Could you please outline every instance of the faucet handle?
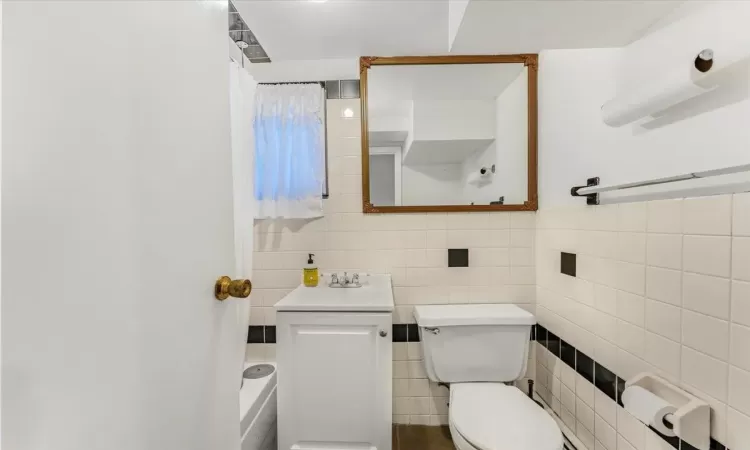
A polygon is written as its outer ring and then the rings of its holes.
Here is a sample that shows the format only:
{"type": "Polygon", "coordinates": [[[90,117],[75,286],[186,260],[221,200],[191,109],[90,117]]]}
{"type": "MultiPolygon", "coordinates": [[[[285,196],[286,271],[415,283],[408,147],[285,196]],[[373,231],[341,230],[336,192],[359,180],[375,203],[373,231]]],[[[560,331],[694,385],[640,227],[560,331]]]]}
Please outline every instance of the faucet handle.
{"type": "Polygon", "coordinates": [[[338,276],[336,273],[332,273],[331,276],[331,280],[329,286],[332,286],[340,283],[339,282],[338,276]]]}
{"type": "Polygon", "coordinates": [[[352,276],[351,283],[354,284],[359,284],[359,275],[358,273],[354,273],[352,276]]]}

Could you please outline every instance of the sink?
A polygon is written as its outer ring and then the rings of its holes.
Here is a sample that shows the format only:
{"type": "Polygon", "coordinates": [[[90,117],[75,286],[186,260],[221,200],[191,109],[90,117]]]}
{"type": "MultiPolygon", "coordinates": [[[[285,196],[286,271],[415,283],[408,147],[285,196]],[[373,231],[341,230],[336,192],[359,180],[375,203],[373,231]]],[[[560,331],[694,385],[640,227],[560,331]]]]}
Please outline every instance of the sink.
{"type": "Polygon", "coordinates": [[[359,288],[355,289],[336,287],[329,287],[326,283],[322,283],[317,287],[312,288],[301,285],[278,302],[275,306],[276,311],[321,311],[378,312],[393,312],[394,306],[392,284],[390,275],[369,275],[366,282],[359,288]]]}

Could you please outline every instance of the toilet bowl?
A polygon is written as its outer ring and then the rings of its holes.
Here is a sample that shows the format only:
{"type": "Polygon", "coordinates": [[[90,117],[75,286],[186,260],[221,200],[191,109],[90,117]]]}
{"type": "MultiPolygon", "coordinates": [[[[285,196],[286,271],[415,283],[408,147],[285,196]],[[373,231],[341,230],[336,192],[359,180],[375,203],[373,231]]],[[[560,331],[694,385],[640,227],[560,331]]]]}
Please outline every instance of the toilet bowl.
{"type": "Polygon", "coordinates": [[[452,437],[457,450],[562,450],[564,445],[562,434],[558,426],[549,414],[517,388],[499,383],[458,383],[450,386],[449,425],[452,437]]]}
{"type": "Polygon", "coordinates": [[[530,340],[530,328],[536,321],[532,314],[515,305],[503,304],[499,305],[458,305],[416,306],[413,313],[419,328],[424,355],[425,369],[429,380],[450,385],[449,426],[455,447],[459,450],[561,450],[565,447],[562,433],[554,419],[541,407],[515,386],[505,384],[521,379],[526,371],[530,340]]]}

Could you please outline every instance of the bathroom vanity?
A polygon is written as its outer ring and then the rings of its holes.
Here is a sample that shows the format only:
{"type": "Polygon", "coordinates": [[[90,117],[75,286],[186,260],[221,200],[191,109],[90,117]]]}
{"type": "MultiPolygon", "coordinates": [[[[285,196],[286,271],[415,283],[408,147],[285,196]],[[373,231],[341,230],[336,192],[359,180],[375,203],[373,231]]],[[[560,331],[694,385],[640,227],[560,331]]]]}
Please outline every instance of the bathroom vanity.
{"type": "Polygon", "coordinates": [[[301,286],[277,303],[278,427],[279,450],[288,450],[301,448],[391,450],[392,392],[392,340],[391,336],[393,303],[392,284],[389,275],[372,275],[358,288],[330,287],[323,285],[313,288],[301,286]]]}

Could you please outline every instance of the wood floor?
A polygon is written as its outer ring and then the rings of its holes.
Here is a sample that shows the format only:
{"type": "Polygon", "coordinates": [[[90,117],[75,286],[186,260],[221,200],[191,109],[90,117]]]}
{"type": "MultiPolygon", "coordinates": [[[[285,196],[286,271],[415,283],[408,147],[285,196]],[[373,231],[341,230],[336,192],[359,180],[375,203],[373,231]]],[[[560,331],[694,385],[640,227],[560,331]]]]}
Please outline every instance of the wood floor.
{"type": "Polygon", "coordinates": [[[443,426],[399,425],[394,424],[392,432],[392,450],[455,450],[448,426],[443,426]]]}

